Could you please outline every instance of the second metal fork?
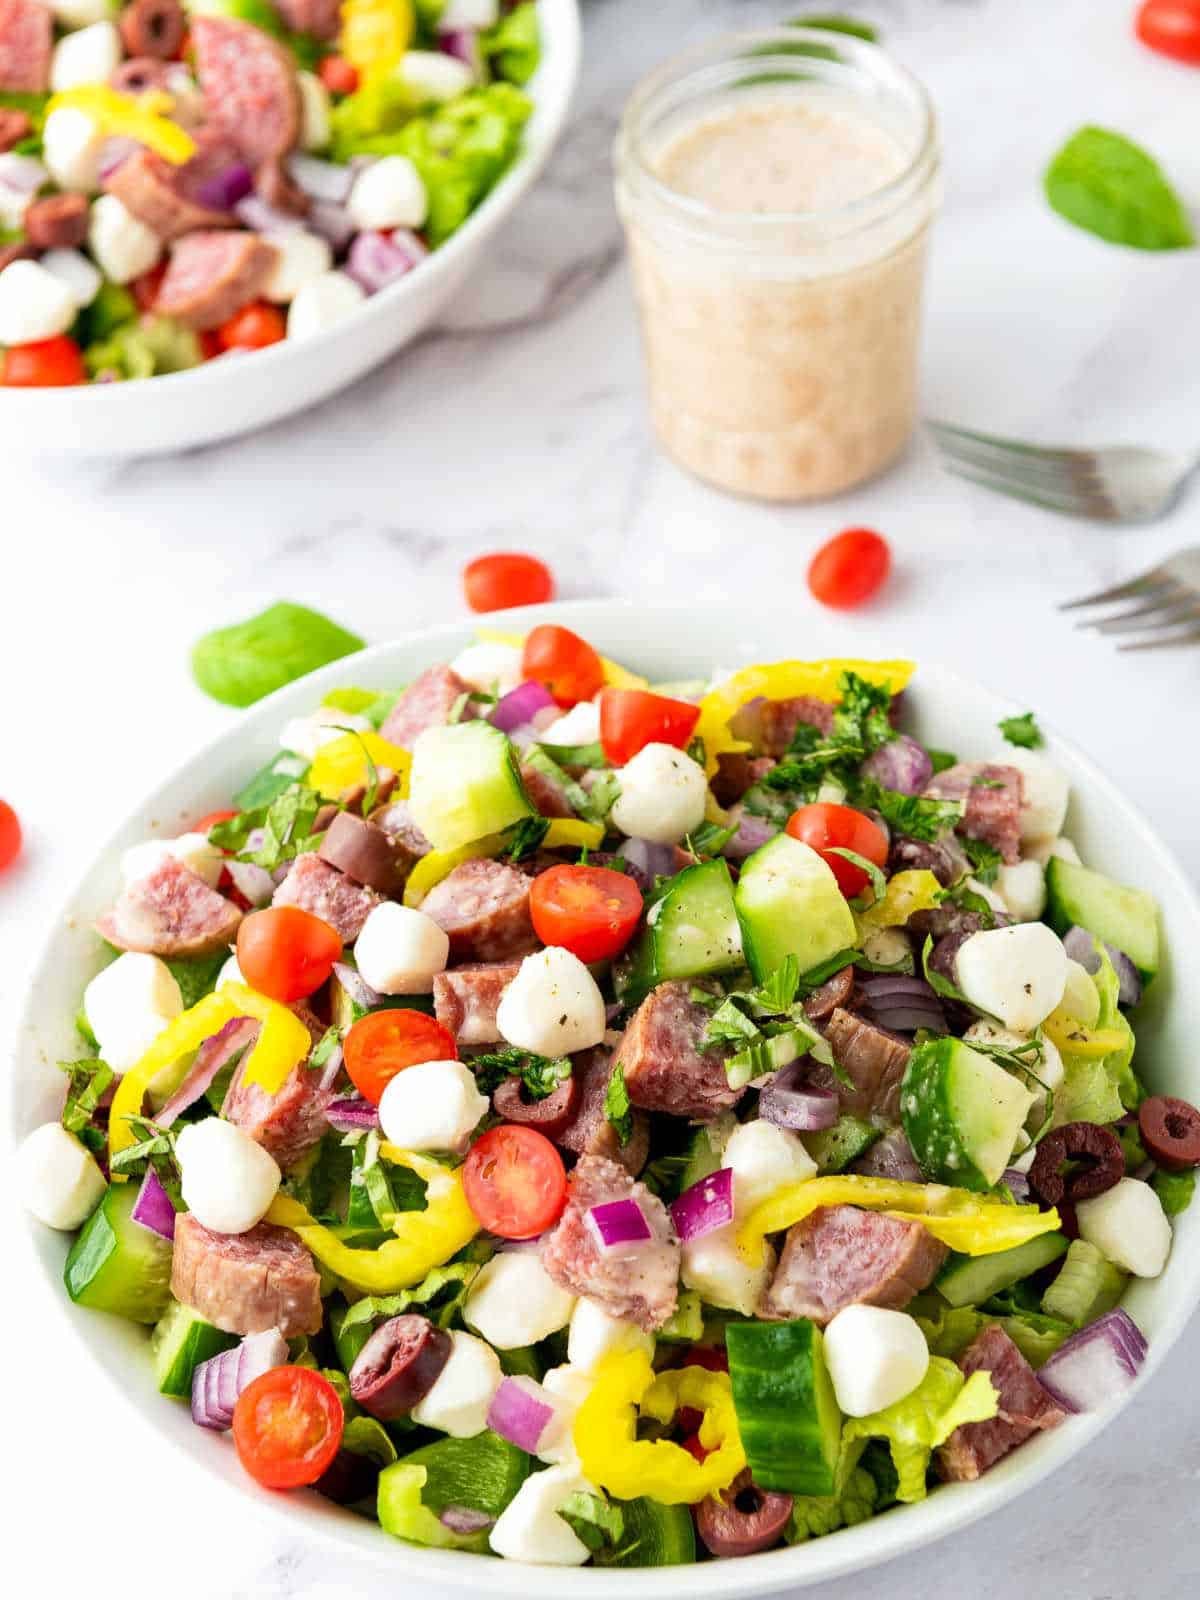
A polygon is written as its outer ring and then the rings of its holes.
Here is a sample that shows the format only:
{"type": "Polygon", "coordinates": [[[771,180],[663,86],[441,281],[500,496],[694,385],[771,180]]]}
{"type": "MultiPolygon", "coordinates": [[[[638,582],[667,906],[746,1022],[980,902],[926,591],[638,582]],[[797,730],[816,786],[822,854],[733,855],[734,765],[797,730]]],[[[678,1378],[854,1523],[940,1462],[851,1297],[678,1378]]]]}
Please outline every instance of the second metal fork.
{"type": "Polygon", "coordinates": [[[1062,611],[1129,600],[1135,604],[1097,620],[1090,618],[1079,624],[1105,634],[1139,633],[1147,636],[1118,645],[1124,651],[1200,643],[1200,546],[1187,548],[1127,582],[1063,604],[1062,611]]]}

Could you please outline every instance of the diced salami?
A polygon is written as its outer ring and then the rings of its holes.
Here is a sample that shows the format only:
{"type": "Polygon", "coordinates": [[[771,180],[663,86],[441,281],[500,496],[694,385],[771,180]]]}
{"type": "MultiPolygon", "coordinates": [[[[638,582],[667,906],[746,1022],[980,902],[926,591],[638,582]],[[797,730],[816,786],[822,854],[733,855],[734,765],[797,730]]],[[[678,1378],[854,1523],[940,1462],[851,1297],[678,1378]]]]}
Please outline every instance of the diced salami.
{"type": "Polygon", "coordinates": [[[245,1079],[246,1058],[236,1069],[223,1103],[222,1116],[239,1126],[271,1155],[280,1167],[286,1169],[317,1144],[327,1129],[325,1111],[333,1094],[332,1087],[322,1087],[322,1072],[302,1065],[294,1068],[279,1090],[272,1094],[245,1079]]]}
{"type": "Polygon", "coordinates": [[[573,1074],[579,1086],[579,1096],[572,1119],[555,1140],[560,1146],[579,1157],[598,1156],[617,1163],[634,1177],[641,1171],[649,1155],[650,1125],[648,1114],[639,1109],[632,1109],[630,1139],[622,1146],[617,1131],[605,1113],[605,1099],[612,1070],[614,1052],[606,1046],[598,1046],[573,1056],[573,1074]]]}
{"type": "Polygon", "coordinates": [[[754,757],[744,752],[723,752],[717,756],[718,770],[710,782],[714,796],[719,804],[726,807],[734,805],[755,784],[760,781],[776,764],[771,757],[754,757]]]}
{"type": "Polygon", "coordinates": [[[407,800],[398,800],[378,807],[371,812],[370,820],[382,827],[388,834],[396,838],[418,859],[430,853],[433,846],[413,820],[411,806],[407,800]]]}
{"type": "Polygon", "coordinates": [[[400,695],[381,728],[381,736],[402,748],[410,750],[417,737],[429,728],[446,725],[454,708],[465,694],[470,693],[470,686],[446,665],[437,665],[426,670],[400,695]]]}
{"type": "Polygon", "coordinates": [[[852,1164],[849,1170],[857,1174],[911,1182],[922,1182],[924,1176],[902,1128],[898,1127],[891,1130],[873,1144],[866,1153],[852,1164]]]}
{"type": "Polygon", "coordinates": [[[920,841],[900,835],[892,838],[887,867],[889,877],[900,871],[913,870],[931,871],[943,887],[950,887],[967,869],[969,864],[964,853],[952,835],[948,834],[936,842],[920,841]]]}
{"type": "Polygon", "coordinates": [[[938,1475],[948,1481],[972,1481],[1037,1432],[1056,1427],[1068,1416],[1044,1387],[1005,1330],[996,1323],[986,1326],[960,1356],[958,1364],[966,1375],[986,1370],[999,1397],[999,1415],[987,1421],[960,1425],[936,1454],[938,1475]]]}
{"type": "Polygon", "coordinates": [[[434,921],[450,936],[450,962],[497,962],[529,953],[540,946],[530,918],[530,877],[513,866],[487,857],[464,861],[429,892],[419,909],[434,921]]]}
{"type": "Polygon", "coordinates": [[[167,857],[147,876],[127,886],[111,910],[98,919],[95,929],[111,944],[124,951],[135,951],[170,957],[190,957],[212,952],[232,942],[242,917],[242,911],[174,857],[167,857]]]}
{"type": "Polygon", "coordinates": [[[931,1282],[948,1252],[922,1225],[845,1205],[818,1208],[788,1231],[781,1257],[759,1313],[766,1319],[779,1320],[807,1317],[823,1326],[849,1304],[867,1304],[900,1310],[931,1282]]]}
{"type": "Polygon", "coordinates": [[[203,129],[196,135],[197,153],[181,167],[170,164],[148,149],[139,150],[130,155],[103,179],[103,188],[117,196],[131,213],[169,243],[190,232],[231,227],[235,223],[232,214],[212,207],[200,197],[212,179],[239,159],[236,149],[223,134],[203,129]]]}
{"type": "Polygon", "coordinates": [[[307,852],[297,857],[283,882],[276,889],[272,899],[272,905],[296,905],[327,922],[338,934],[344,944],[351,944],[358,936],[371,910],[382,902],[382,897],[373,890],[357,884],[312,852],[307,852]]]}
{"type": "Polygon", "coordinates": [[[641,1004],[627,1028],[619,1054],[631,1103],[650,1111],[664,1112],[703,1122],[711,1121],[735,1104],[743,1091],[730,1086],[725,1070],[726,1050],[700,1048],[712,1013],[691,997],[692,982],[672,981],[658,986],[641,1004]]]}
{"type": "Polygon", "coordinates": [[[73,249],[84,243],[88,228],[89,207],[87,197],[81,194],[58,194],[36,199],[27,206],[22,220],[26,238],[36,250],[73,249]]]}
{"type": "Polygon", "coordinates": [[[49,87],[50,66],[53,49],[53,26],[51,9],[37,0],[0,0],[0,91],[18,93],[42,93],[49,87]]]}
{"type": "Polygon", "coordinates": [[[340,0],[275,0],[275,6],[289,30],[294,33],[305,34],[323,41],[337,40],[341,25],[340,10],[340,0]]]}
{"type": "Polygon", "coordinates": [[[433,982],[433,1001],[437,1020],[451,1032],[460,1046],[475,1046],[499,1042],[501,1038],[497,1023],[497,1011],[503,991],[519,973],[519,962],[507,963],[478,963],[461,966],[435,975],[433,982]]]}
{"type": "Polygon", "coordinates": [[[773,700],[758,697],[743,705],[731,720],[730,727],[736,737],[745,739],[753,745],[755,755],[779,758],[785,754],[801,722],[816,728],[823,735],[829,735],[833,725],[833,706],[808,695],[773,700]]]}
{"type": "Polygon", "coordinates": [[[301,122],[301,101],[293,61],[289,53],[260,28],[238,19],[200,14],[192,19],[191,36],[199,82],[205,98],[209,126],[223,133],[236,145],[247,165],[254,169],[286,154],[296,144],[301,122]]]}
{"type": "Polygon", "coordinates": [[[242,1334],[278,1328],[285,1337],[317,1333],[322,1323],[320,1279],[308,1249],[291,1231],[263,1222],[241,1235],[222,1235],[204,1228],[191,1213],[176,1218],[171,1286],[174,1297],[223,1331],[242,1334]]]}
{"type": "Polygon", "coordinates": [[[558,1223],[542,1246],[542,1262],[548,1274],[561,1286],[602,1306],[611,1316],[631,1321],[648,1330],[660,1328],[676,1308],[681,1249],[670,1217],[663,1203],[621,1166],[600,1156],[582,1156],[571,1177],[567,1205],[558,1223]],[[604,1252],[587,1216],[593,1206],[627,1198],[635,1199],[652,1231],[652,1240],[626,1252],[618,1248],[604,1252]]]}
{"type": "Polygon", "coordinates": [[[889,1121],[898,1121],[900,1085],[911,1053],[911,1041],[837,1005],[824,1024],[824,1032],[837,1064],[852,1082],[850,1089],[825,1066],[815,1065],[810,1075],[812,1084],[837,1091],[843,1112],[864,1118],[874,1115],[889,1121]]]}
{"type": "Polygon", "coordinates": [[[384,828],[348,810],[335,813],[328,824],[318,851],[319,856],[354,881],[387,895],[399,895],[417,859],[396,836],[388,834],[384,828]]]}
{"type": "Polygon", "coordinates": [[[210,229],[191,233],[176,241],[156,297],[155,310],[199,332],[219,326],[261,293],[276,263],[275,248],[257,234],[246,231],[217,232],[210,229]]]}
{"type": "Polygon", "coordinates": [[[523,784],[530,800],[540,815],[549,818],[569,818],[575,815],[560,784],[553,778],[531,766],[522,765],[520,771],[523,784]]]}
{"type": "Polygon", "coordinates": [[[1023,776],[1018,768],[1001,764],[975,762],[958,764],[936,775],[923,792],[930,798],[965,801],[965,811],[957,829],[970,838],[990,844],[1000,852],[1005,862],[1011,864],[1020,859],[1020,812],[1024,797],[1023,776]]]}

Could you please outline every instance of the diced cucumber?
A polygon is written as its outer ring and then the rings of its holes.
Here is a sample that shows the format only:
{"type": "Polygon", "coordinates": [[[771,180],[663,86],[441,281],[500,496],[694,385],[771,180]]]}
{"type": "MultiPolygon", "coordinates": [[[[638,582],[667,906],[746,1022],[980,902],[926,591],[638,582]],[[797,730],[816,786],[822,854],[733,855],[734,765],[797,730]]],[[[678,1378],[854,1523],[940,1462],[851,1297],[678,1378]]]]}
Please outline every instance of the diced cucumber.
{"type": "Polygon", "coordinates": [[[151,1336],[151,1350],[154,1373],[160,1394],[186,1399],[191,1396],[193,1372],[199,1364],[236,1344],[239,1336],[219,1330],[190,1308],[173,1299],[156,1325],[151,1336]]]}
{"type": "Polygon", "coordinates": [[[70,1249],[64,1268],[64,1282],[71,1300],[90,1308],[110,1312],[147,1325],[158,1321],[168,1306],[172,1256],[172,1244],[131,1219],[140,1188],[135,1180],[111,1185],[70,1249]]]}
{"type": "Polygon", "coordinates": [[[901,1087],[900,1104],[903,1127],[917,1161],[928,1180],[983,1192],[994,1186],[1004,1172],[1035,1096],[997,1062],[956,1038],[946,1036],[914,1047],[901,1087]]]}
{"type": "Polygon", "coordinates": [[[738,1427],[754,1481],[759,1487],[806,1495],[827,1496],[834,1493],[841,1438],[842,1419],[824,1357],[822,1331],[808,1319],[783,1322],[730,1323],[726,1330],[726,1344],[738,1427]]]}
{"type": "Polygon", "coordinates": [[[702,1338],[704,1329],[703,1309],[699,1293],[689,1289],[680,1289],[675,1312],[658,1330],[657,1336],[660,1342],[694,1344],[702,1338]]]}
{"type": "Polygon", "coordinates": [[[755,851],[743,865],[734,898],[741,927],[746,959],[757,981],[764,983],[788,955],[796,955],[800,972],[807,972],[838,952],[855,945],[858,937],[854,918],[830,868],[812,848],[782,832],[755,851]]]}
{"type": "Polygon", "coordinates": [[[712,1138],[712,1133],[722,1124],[718,1123],[713,1128],[702,1126],[695,1129],[689,1143],[685,1165],[680,1180],[680,1193],[714,1173],[721,1165],[721,1155],[712,1138]]]}
{"type": "Polygon", "coordinates": [[[611,1554],[598,1553],[594,1558],[594,1565],[613,1567],[656,1567],[693,1563],[696,1558],[694,1526],[690,1508],[680,1505],[664,1505],[646,1496],[634,1500],[617,1502],[624,1517],[623,1535],[618,1549],[611,1554]]]}
{"type": "Polygon", "coordinates": [[[1144,891],[1124,886],[1098,872],[1053,855],[1046,866],[1047,920],[1058,933],[1065,934],[1075,924],[1126,953],[1146,982],[1159,970],[1159,908],[1154,898],[1144,891]]]}
{"type": "Polygon", "coordinates": [[[541,1359],[537,1346],[525,1346],[496,1351],[503,1372],[509,1376],[524,1376],[540,1382],[546,1370],[541,1359]]]}
{"type": "Polygon", "coordinates": [[[648,912],[646,925],[632,951],[618,965],[615,981],[619,998],[627,1005],[637,1004],[655,985],[671,979],[696,978],[740,968],[744,963],[741,933],[735,908],[733,886],[726,861],[716,858],[684,868],[671,881],[668,889],[648,912]]]}
{"type": "Polygon", "coordinates": [[[511,1501],[530,1471],[530,1457],[488,1429],[468,1439],[446,1437],[411,1453],[379,1474],[377,1509],[380,1525],[393,1536],[418,1544],[488,1553],[488,1530],[468,1535],[456,1534],[441,1522],[438,1514],[451,1504],[481,1511],[495,1519],[511,1501]]]}
{"type": "Polygon", "coordinates": [[[1069,1243],[1063,1233],[1053,1232],[1039,1236],[1013,1248],[984,1256],[951,1255],[935,1282],[935,1287],[952,1307],[978,1305],[1051,1263],[1066,1252],[1069,1243]]]}
{"type": "Polygon", "coordinates": [[[513,746],[505,734],[485,721],[478,720],[426,730],[415,742],[410,778],[409,802],[413,820],[437,850],[451,850],[507,828],[535,812],[522,783],[513,746]]]}
{"type": "Polygon", "coordinates": [[[253,776],[233,797],[233,803],[241,812],[266,806],[307,773],[310,764],[305,758],[293,752],[283,750],[253,776]]]}
{"type": "Polygon", "coordinates": [[[842,1114],[831,1127],[817,1132],[804,1134],[802,1141],[822,1175],[840,1173],[861,1156],[881,1137],[882,1130],[868,1122],[849,1114],[842,1114]]]}

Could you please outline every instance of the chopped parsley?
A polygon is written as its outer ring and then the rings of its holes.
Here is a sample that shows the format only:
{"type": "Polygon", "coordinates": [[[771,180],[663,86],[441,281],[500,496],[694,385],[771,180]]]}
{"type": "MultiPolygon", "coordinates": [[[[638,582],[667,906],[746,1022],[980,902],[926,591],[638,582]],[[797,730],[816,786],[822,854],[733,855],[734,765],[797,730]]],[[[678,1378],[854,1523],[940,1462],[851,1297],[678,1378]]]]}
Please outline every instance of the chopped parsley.
{"type": "Polygon", "coordinates": [[[73,1063],[59,1062],[59,1068],[69,1076],[67,1095],[60,1119],[63,1127],[94,1153],[101,1149],[106,1141],[104,1133],[90,1124],[103,1096],[116,1076],[103,1060],[85,1059],[73,1063]]]}
{"type": "Polygon", "coordinates": [[[858,802],[878,811],[892,831],[925,842],[934,842],[961,819],[964,811],[963,802],[956,800],[942,800],[924,796],[911,796],[883,788],[877,781],[868,779],[860,786],[858,802]]]}
{"type": "Polygon", "coordinates": [[[514,1047],[507,1048],[479,1055],[470,1062],[481,1092],[491,1094],[508,1076],[520,1077],[526,1095],[532,1102],[546,1098],[571,1076],[572,1066],[569,1057],[551,1058],[514,1047]]]}
{"type": "Polygon", "coordinates": [[[271,871],[302,853],[316,848],[320,838],[313,830],[313,824],[326,802],[318,791],[296,781],[266,805],[240,812],[236,816],[215,824],[209,831],[209,840],[220,848],[237,852],[239,860],[253,863],[271,871]],[[257,849],[245,849],[249,835],[261,829],[263,837],[257,849]]]}
{"type": "Polygon", "coordinates": [[[960,841],[964,851],[971,863],[973,876],[981,883],[989,886],[994,883],[1003,858],[1000,851],[986,841],[965,837],[960,841]]]}
{"type": "Polygon", "coordinates": [[[619,1143],[623,1149],[629,1142],[633,1131],[633,1118],[632,1107],[621,1062],[616,1060],[606,1090],[604,1102],[604,1114],[616,1132],[619,1143]]]}
{"type": "Polygon", "coordinates": [[[725,1061],[726,1078],[732,1088],[742,1089],[755,1078],[774,1072],[808,1052],[832,1068],[834,1064],[830,1047],[804,1014],[802,1002],[797,999],[800,977],[796,957],[790,954],[763,984],[753,989],[733,992],[723,998],[694,987],[690,997],[698,1003],[715,1006],[700,1044],[702,1050],[721,1048],[733,1051],[725,1061]]]}
{"type": "Polygon", "coordinates": [[[1045,744],[1044,738],[1035,720],[1033,711],[1000,720],[998,727],[1006,741],[1016,747],[1034,749],[1045,744]]]}

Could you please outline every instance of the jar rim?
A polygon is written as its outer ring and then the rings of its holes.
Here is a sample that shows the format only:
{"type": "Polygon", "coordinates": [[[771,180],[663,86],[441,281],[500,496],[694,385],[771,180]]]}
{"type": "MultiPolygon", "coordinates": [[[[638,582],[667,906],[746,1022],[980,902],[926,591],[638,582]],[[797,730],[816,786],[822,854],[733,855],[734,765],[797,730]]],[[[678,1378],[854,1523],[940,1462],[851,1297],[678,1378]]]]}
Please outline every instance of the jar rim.
{"type": "Polygon", "coordinates": [[[616,142],[619,181],[631,179],[685,227],[745,228],[752,236],[765,239],[774,230],[807,226],[851,233],[904,204],[935,174],[938,166],[937,119],[930,95],[918,78],[878,45],[849,34],[799,25],[733,32],[676,54],[638,81],[623,111],[616,142]],[[644,121],[658,99],[672,89],[692,84],[703,90],[706,78],[718,89],[721,69],[750,58],[757,72],[786,78],[798,72],[798,57],[808,77],[825,75],[826,81],[845,82],[844,67],[908,98],[916,115],[914,150],[901,169],[880,186],[839,205],[790,211],[740,211],[720,208],[675,189],[658,176],[646,159],[644,121]],[[813,46],[813,53],[795,48],[813,46]]]}

